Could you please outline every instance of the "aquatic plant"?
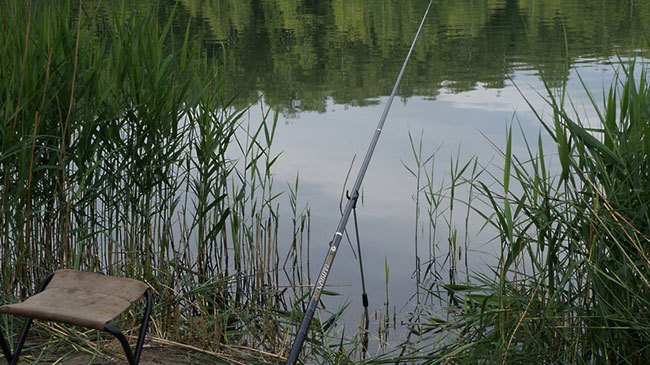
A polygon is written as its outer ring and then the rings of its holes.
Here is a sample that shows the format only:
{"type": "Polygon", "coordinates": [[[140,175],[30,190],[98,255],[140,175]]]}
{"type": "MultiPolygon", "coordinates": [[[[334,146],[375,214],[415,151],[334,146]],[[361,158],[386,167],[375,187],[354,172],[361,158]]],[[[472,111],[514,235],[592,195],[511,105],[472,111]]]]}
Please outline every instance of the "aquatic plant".
{"type": "MultiPolygon", "coordinates": [[[[540,113],[534,112],[557,147],[557,155],[544,152],[541,134],[535,146],[523,136],[528,155],[518,156],[512,153],[512,130],[508,130],[505,149],[500,151],[504,161],[502,175],[475,180],[475,188],[489,209],[483,204],[475,204],[473,208],[497,231],[501,249],[500,261],[491,273],[476,274],[470,282],[443,286],[460,303],[449,302],[450,308],[457,308],[459,314],[448,320],[430,319],[421,342],[397,359],[439,363],[531,363],[643,363],[650,355],[648,310],[650,226],[650,91],[645,70],[635,73],[635,64],[620,61],[620,70],[609,92],[604,96],[602,110],[592,94],[588,94],[599,120],[594,122],[582,119],[563,89],[547,88],[547,100],[553,116],[548,120],[540,113]],[[560,167],[555,175],[550,159],[556,156],[560,167]]],[[[384,357],[379,362],[392,361],[396,358],[384,357]]]]}
{"type": "MultiPolygon", "coordinates": [[[[234,109],[235,93],[224,86],[222,68],[202,42],[191,37],[191,25],[154,6],[128,8],[124,2],[118,12],[104,12],[100,6],[92,3],[10,1],[1,3],[0,38],[0,244],[0,298],[4,303],[27,297],[50,270],[66,267],[138,278],[152,285],[157,298],[150,333],[157,338],[186,342],[210,351],[225,345],[243,345],[279,354],[287,347],[286,329],[297,317],[280,284],[280,252],[278,248],[279,208],[270,170],[278,157],[270,152],[277,120],[265,110],[261,121],[246,121],[246,109],[234,109]]],[[[307,227],[305,212],[294,206],[294,247],[288,269],[302,279],[302,245],[307,227]]],[[[7,319],[4,328],[15,325],[7,319]]]]}

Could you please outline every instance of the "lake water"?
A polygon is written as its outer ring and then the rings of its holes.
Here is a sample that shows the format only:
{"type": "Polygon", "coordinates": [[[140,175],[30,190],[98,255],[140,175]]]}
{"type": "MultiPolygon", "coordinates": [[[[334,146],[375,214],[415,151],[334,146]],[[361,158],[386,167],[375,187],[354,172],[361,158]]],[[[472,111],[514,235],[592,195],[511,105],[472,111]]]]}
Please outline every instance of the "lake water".
{"type": "MultiPolygon", "coordinates": [[[[423,262],[429,260],[429,252],[434,248],[441,281],[448,281],[448,226],[454,227],[464,249],[456,259],[461,274],[465,269],[465,256],[469,272],[480,271],[495,260],[494,233],[481,229],[483,222],[471,213],[466,224],[463,204],[451,218],[445,213],[439,217],[440,230],[429,244],[425,204],[420,205],[422,212],[416,229],[416,180],[403,165],[415,166],[409,135],[422,144],[423,155],[436,154],[433,177],[438,185],[450,182],[450,164],[457,158],[462,163],[477,155],[481,166],[498,173],[501,163],[496,146],[503,146],[508,125],[515,125],[514,153],[526,151],[519,129],[534,142],[542,129],[527,105],[526,98],[543,116],[546,112],[542,74],[552,88],[563,84],[565,65],[569,64],[568,91],[584,123],[596,122],[596,115],[580,82],[581,77],[599,103],[617,71],[617,58],[646,60],[648,45],[642,27],[650,23],[650,2],[627,0],[544,0],[445,0],[434,1],[364,181],[358,212],[366,279],[372,311],[382,311],[388,290],[390,312],[397,311],[397,317],[414,310],[416,231],[419,237],[417,246],[423,262]],[[386,287],[386,265],[390,270],[386,287]]],[[[256,104],[249,114],[252,123],[260,119],[260,106],[280,114],[273,150],[282,154],[274,170],[275,185],[282,189],[299,177],[298,205],[311,211],[311,278],[315,278],[339,218],[339,203],[348,167],[356,155],[352,178],[363,157],[428,0],[280,0],[181,0],[177,11],[193,21],[193,33],[214,47],[214,56],[223,59],[229,87],[240,94],[239,105],[256,104]]],[[[346,320],[353,333],[361,311],[361,288],[357,263],[348,244],[343,242],[327,283],[342,296],[324,298],[328,311],[349,303],[346,320]]],[[[399,329],[387,341],[397,344],[405,335],[399,329]]],[[[555,152],[548,138],[543,139],[549,153],[555,152]]],[[[290,225],[288,212],[286,226],[280,228],[288,233],[290,225]]]]}

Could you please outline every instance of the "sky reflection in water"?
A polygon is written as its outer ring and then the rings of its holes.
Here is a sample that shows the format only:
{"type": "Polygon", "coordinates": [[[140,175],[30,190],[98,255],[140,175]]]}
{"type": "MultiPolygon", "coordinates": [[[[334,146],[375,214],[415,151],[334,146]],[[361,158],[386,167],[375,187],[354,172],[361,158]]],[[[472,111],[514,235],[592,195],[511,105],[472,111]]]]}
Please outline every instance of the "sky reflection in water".
{"type": "MultiPolygon", "coordinates": [[[[413,275],[415,268],[415,201],[416,180],[403,165],[414,167],[414,159],[409,139],[409,131],[417,144],[422,137],[423,155],[435,154],[436,167],[433,175],[438,184],[449,185],[451,159],[464,163],[476,155],[479,159],[479,164],[498,176],[503,163],[496,148],[505,145],[506,128],[513,124],[513,153],[525,157],[526,151],[521,132],[535,145],[540,132],[552,169],[560,164],[551,157],[555,154],[554,145],[532,112],[525,99],[543,116],[550,116],[550,109],[540,94],[545,92],[537,72],[520,70],[500,89],[479,87],[474,90],[458,93],[443,89],[436,98],[415,97],[395,100],[362,187],[362,202],[358,208],[367,285],[372,309],[380,309],[385,301],[384,264],[386,258],[390,269],[389,290],[391,311],[394,305],[398,312],[407,312],[413,309],[412,296],[415,292],[416,284],[413,275]]],[[[339,203],[346,174],[354,156],[356,160],[347,188],[351,187],[387,99],[382,96],[377,105],[358,107],[336,104],[328,100],[326,113],[308,112],[280,116],[274,147],[275,153],[283,152],[274,170],[276,185],[279,190],[294,182],[299,173],[299,208],[309,204],[311,211],[311,265],[312,279],[317,273],[339,219],[339,203]]],[[[358,265],[348,244],[343,241],[328,282],[332,290],[344,295],[324,299],[331,310],[351,301],[347,316],[350,325],[355,326],[361,311],[358,265]]],[[[568,91],[584,122],[597,123],[597,116],[577,77],[577,70],[597,101],[602,101],[602,93],[612,82],[616,68],[607,59],[590,63],[578,63],[571,74],[568,91]]],[[[486,271],[485,264],[494,264],[499,242],[493,241],[495,232],[486,229],[482,231],[483,219],[471,213],[468,227],[470,272],[486,271]]],[[[447,250],[448,229],[441,218],[441,228],[437,233],[438,265],[442,268],[447,250]]],[[[465,207],[460,203],[454,223],[460,242],[465,238],[465,207]]],[[[428,255],[427,232],[421,230],[419,248],[423,264],[428,255]]],[[[251,121],[259,120],[258,108],[252,108],[251,121]]],[[[426,204],[422,204],[421,221],[426,223],[426,204]]],[[[461,274],[464,270],[464,251],[458,265],[461,274]]],[[[448,279],[446,264],[441,272],[443,280],[448,279]]],[[[467,195],[467,190],[462,188],[458,196],[467,195]]],[[[351,220],[347,227],[350,233],[353,226],[351,220]]],[[[288,219],[284,231],[290,231],[288,219]]],[[[283,216],[291,216],[287,209],[283,216]]]]}
{"type": "MultiPolygon", "coordinates": [[[[480,165],[498,176],[503,163],[496,148],[504,145],[508,126],[514,125],[513,153],[523,156],[526,152],[521,133],[534,145],[540,132],[548,155],[556,152],[524,98],[545,118],[550,112],[540,94],[546,92],[538,74],[542,71],[552,87],[562,85],[564,65],[568,58],[573,66],[568,81],[568,92],[584,123],[595,123],[596,116],[577,76],[578,72],[599,103],[614,77],[616,56],[646,55],[647,42],[641,29],[650,17],[650,3],[615,0],[596,2],[572,0],[538,2],[527,0],[487,0],[483,2],[462,0],[435,2],[400,89],[401,99],[396,97],[362,188],[362,202],[358,208],[369,297],[374,310],[384,303],[384,258],[390,267],[389,300],[400,312],[413,309],[408,299],[415,292],[414,271],[415,204],[413,198],[417,183],[404,166],[414,164],[409,139],[409,131],[418,143],[421,135],[424,156],[436,152],[434,178],[437,184],[449,184],[450,162],[457,157],[461,164],[478,155],[480,165]]],[[[282,191],[299,176],[298,205],[311,208],[311,276],[315,278],[339,219],[339,202],[349,165],[356,154],[353,181],[427,1],[372,1],[336,0],[316,2],[303,0],[267,1],[182,1],[188,17],[199,19],[197,26],[207,42],[217,44],[230,78],[226,81],[240,93],[242,106],[255,101],[260,93],[264,95],[264,107],[281,113],[273,151],[283,153],[275,167],[275,186],[282,191]]],[[[343,296],[324,299],[330,309],[352,301],[348,317],[355,328],[361,308],[359,273],[349,245],[343,242],[327,283],[343,296]]],[[[469,240],[469,270],[483,271],[484,263],[494,263],[494,232],[480,230],[484,222],[473,214],[467,227],[469,240]]],[[[460,242],[465,238],[464,206],[458,204],[454,223],[460,242]]],[[[448,233],[441,218],[442,227],[437,233],[439,261],[446,250],[448,233]]],[[[285,242],[283,246],[288,249],[290,228],[288,204],[283,204],[285,242]]],[[[261,120],[257,105],[249,113],[251,124],[261,120]]],[[[425,240],[420,240],[420,256],[428,256],[425,240]]],[[[551,169],[559,164],[550,158],[551,169]]]]}

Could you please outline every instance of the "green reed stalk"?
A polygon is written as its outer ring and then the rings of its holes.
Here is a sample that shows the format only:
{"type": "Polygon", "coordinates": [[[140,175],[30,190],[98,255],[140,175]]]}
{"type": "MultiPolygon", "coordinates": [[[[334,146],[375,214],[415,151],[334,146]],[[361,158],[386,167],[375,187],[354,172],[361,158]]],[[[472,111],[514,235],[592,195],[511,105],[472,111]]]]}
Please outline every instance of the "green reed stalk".
{"type": "Polygon", "coordinates": [[[476,186],[491,207],[490,213],[481,213],[499,232],[502,250],[500,263],[493,278],[487,275],[478,276],[478,285],[453,288],[463,299],[462,313],[452,324],[464,329],[455,342],[442,346],[440,350],[420,357],[430,362],[493,363],[643,363],[650,353],[650,323],[645,313],[649,305],[650,271],[650,212],[647,203],[650,199],[650,149],[647,143],[650,131],[650,91],[645,72],[634,73],[634,64],[621,63],[619,75],[605,97],[602,112],[592,96],[591,101],[599,116],[598,125],[587,126],[578,115],[567,109],[566,93],[562,90],[556,95],[549,87],[547,100],[554,113],[550,121],[538,116],[557,147],[561,170],[554,176],[540,136],[534,148],[524,136],[527,156],[516,156],[511,151],[512,133],[508,130],[505,149],[502,153],[504,161],[503,177],[476,186]]]}
{"type": "Polygon", "coordinates": [[[208,57],[204,44],[190,36],[191,25],[181,25],[174,11],[166,15],[153,5],[139,7],[63,2],[10,1],[0,3],[0,10],[4,15],[0,23],[0,170],[4,172],[0,184],[0,283],[3,303],[27,297],[48,271],[68,267],[144,279],[154,288],[157,302],[152,329],[158,335],[215,349],[223,343],[242,343],[277,353],[286,347],[282,335],[291,323],[279,286],[279,208],[271,171],[278,157],[270,152],[278,120],[265,115],[252,132],[243,130],[245,110],[237,110],[230,90],[225,90],[221,66],[208,57]]]}

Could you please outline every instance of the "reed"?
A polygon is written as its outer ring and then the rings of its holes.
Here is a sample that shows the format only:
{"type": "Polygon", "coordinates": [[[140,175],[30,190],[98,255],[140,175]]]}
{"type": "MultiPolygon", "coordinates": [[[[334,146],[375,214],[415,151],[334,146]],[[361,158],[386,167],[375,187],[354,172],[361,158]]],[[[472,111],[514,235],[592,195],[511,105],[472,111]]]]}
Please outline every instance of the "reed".
{"type": "Polygon", "coordinates": [[[460,302],[448,301],[450,308],[458,313],[444,321],[431,315],[419,340],[406,354],[382,356],[372,362],[409,361],[432,363],[611,363],[641,364],[650,356],[648,314],[650,285],[648,251],[650,240],[650,148],[649,139],[650,91],[645,70],[636,73],[634,64],[621,61],[619,73],[600,105],[590,92],[589,97],[599,119],[588,122],[582,119],[563,88],[547,88],[547,102],[553,112],[549,119],[536,115],[557,147],[557,154],[550,154],[544,150],[541,134],[533,144],[521,133],[528,153],[520,157],[512,153],[512,128],[507,131],[505,148],[499,150],[504,163],[499,175],[468,179],[481,199],[470,205],[498,234],[501,250],[499,262],[490,272],[475,275],[469,283],[453,283],[443,286],[460,302]],[[559,163],[555,171],[551,161],[556,158],[559,163]]]}
{"type": "MultiPolygon", "coordinates": [[[[291,244],[284,258],[279,247],[280,201],[271,171],[279,156],[272,148],[278,118],[265,111],[261,121],[246,121],[246,110],[236,110],[233,92],[224,87],[223,70],[199,41],[190,37],[191,25],[178,23],[174,14],[160,15],[155,9],[141,13],[122,5],[121,11],[107,14],[96,7],[63,2],[6,1],[0,3],[0,150],[0,300],[8,303],[28,296],[43,277],[54,269],[66,267],[145,279],[155,290],[156,304],[151,331],[154,337],[188,343],[214,353],[223,346],[242,344],[281,355],[289,348],[291,329],[302,316],[309,285],[309,210],[298,205],[299,177],[289,189],[291,244]]],[[[649,357],[650,225],[650,89],[645,72],[635,73],[633,64],[621,64],[620,76],[603,99],[603,109],[590,97],[599,118],[596,127],[580,119],[564,89],[548,88],[547,101],[553,112],[551,119],[536,115],[558,147],[556,156],[544,151],[541,135],[535,143],[524,139],[528,154],[519,157],[512,153],[512,131],[508,129],[500,174],[488,175],[475,159],[465,163],[452,159],[448,184],[434,179],[436,163],[411,136],[414,165],[406,166],[415,179],[416,309],[409,323],[411,335],[400,353],[366,359],[365,363],[404,362],[516,363],[520,362],[639,363],[649,357]],[[471,281],[458,275],[459,263],[468,267],[469,236],[456,231],[457,224],[468,225],[470,214],[481,216],[497,233],[501,256],[493,271],[477,275],[471,281]],[[444,302],[451,309],[442,316],[434,309],[444,302]],[[556,175],[551,160],[556,157],[560,168],[556,175]],[[441,247],[437,237],[442,234],[448,247],[441,247]]],[[[323,321],[314,321],[309,355],[327,363],[349,363],[360,346],[334,329],[343,307],[323,321]]],[[[387,292],[378,337],[385,342],[391,323],[387,292]]],[[[87,334],[80,333],[75,341],[97,357],[87,334]]],[[[68,338],[59,327],[47,329],[56,338],[68,338]]],[[[17,325],[12,319],[2,319],[5,330],[17,325]]],[[[390,271],[386,263],[386,291],[390,271]]]]}
{"type": "MultiPolygon", "coordinates": [[[[65,2],[8,1],[1,3],[0,38],[0,170],[0,269],[1,301],[8,302],[27,297],[50,270],[68,267],[142,279],[152,285],[157,299],[151,327],[152,335],[212,350],[224,345],[241,344],[280,354],[288,347],[287,329],[297,319],[280,285],[280,255],[278,247],[279,201],[270,170],[279,157],[270,151],[278,119],[265,112],[263,120],[245,123],[246,110],[234,109],[234,93],[224,87],[222,68],[199,40],[190,38],[190,24],[180,25],[173,12],[162,16],[154,6],[141,12],[123,4],[119,12],[103,12],[100,5],[65,2]]],[[[298,284],[305,282],[303,244],[308,234],[308,211],[296,207],[297,181],[292,198],[295,241],[286,270],[292,271],[298,284]]],[[[2,326],[14,326],[13,320],[2,326]]]]}

